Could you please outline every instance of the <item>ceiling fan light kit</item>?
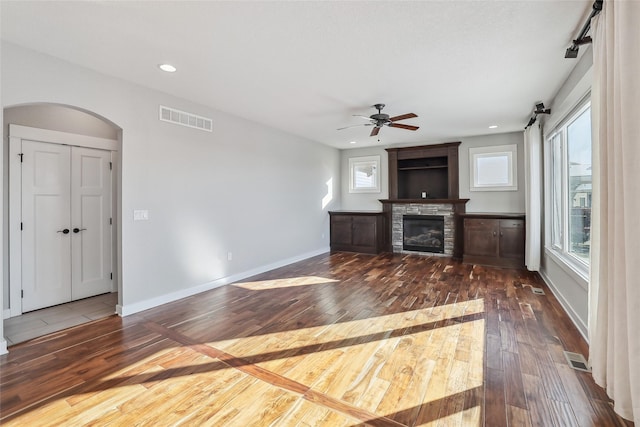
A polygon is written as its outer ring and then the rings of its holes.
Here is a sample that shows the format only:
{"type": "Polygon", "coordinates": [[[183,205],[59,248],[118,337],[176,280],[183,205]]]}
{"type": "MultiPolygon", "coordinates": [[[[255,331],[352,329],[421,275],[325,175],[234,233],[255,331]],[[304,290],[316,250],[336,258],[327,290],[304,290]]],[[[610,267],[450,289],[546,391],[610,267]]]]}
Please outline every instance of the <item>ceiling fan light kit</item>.
{"type": "Polygon", "coordinates": [[[379,103],[372,106],[379,112],[370,116],[354,115],[354,117],[359,117],[370,121],[369,123],[358,125],[353,125],[337,129],[340,130],[357,126],[374,126],[369,136],[377,136],[381,128],[384,126],[392,127],[415,131],[420,128],[418,126],[396,123],[394,122],[411,118],[417,118],[418,116],[413,113],[408,113],[397,116],[391,117],[387,114],[381,112],[385,106],[385,104],[379,103]]]}

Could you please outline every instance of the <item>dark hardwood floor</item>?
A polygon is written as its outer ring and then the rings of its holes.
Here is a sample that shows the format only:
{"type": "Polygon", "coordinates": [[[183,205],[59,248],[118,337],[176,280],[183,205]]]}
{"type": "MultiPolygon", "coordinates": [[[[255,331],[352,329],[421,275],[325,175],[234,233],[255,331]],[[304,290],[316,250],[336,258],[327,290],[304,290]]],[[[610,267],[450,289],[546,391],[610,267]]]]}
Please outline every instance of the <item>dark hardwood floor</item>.
{"type": "Polygon", "coordinates": [[[525,271],[465,265],[450,258],[336,253],[320,256],[246,280],[124,318],[114,316],[12,346],[8,355],[0,356],[0,424],[5,425],[76,425],[353,426],[358,425],[395,426],[633,426],[616,416],[603,390],[594,384],[590,374],[569,368],[563,350],[587,355],[588,347],[539,276],[525,271]],[[532,294],[531,286],[545,289],[546,295],[532,294]]]}

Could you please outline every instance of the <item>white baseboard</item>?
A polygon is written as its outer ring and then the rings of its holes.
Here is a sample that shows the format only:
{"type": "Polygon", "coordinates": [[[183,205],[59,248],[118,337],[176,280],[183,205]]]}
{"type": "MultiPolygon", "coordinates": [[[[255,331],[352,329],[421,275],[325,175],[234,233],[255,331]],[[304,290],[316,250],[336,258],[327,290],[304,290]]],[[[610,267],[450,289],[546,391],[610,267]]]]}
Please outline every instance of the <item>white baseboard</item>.
{"type": "Polygon", "coordinates": [[[197,286],[192,287],[131,304],[116,306],[116,313],[121,316],[127,316],[133,314],[165,304],[222,286],[281,267],[329,252],[329,248],[324,248],[289,258],[265,265],[243,272],[228,276],[197,286]]]}
{"type": "Polygon", "coordinates": [[[11,309],[4,309],[3,312],[3,319],[7,319],[11,317],[11,309]]]}
{"type": "Polygon", "coordinates": [[[5,339],[1,338],[0,339],[0,355],[7,354],[8,352],[7,346],[7,342],[5,339]]]}
{"type": "Polygon", "coordinates": [[[588,327],[576,312],[568,301],[564,296],[559,290],[559,289],[548,276],[542,268],[539,272],[540,275],[554,295],[576,327],[580,333],[587,343],[589,343],[588,336],[588,327]]]}

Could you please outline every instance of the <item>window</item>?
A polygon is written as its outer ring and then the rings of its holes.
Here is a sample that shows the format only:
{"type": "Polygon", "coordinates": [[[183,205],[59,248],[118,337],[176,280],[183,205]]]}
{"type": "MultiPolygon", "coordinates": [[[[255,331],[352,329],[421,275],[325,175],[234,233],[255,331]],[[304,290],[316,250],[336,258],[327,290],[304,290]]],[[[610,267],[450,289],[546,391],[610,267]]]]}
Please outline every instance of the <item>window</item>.
{"type": "Polygon", "coordinates": [[[349,161],[350,184],[349,193],[380,193],[380,176],[379,172],[380,166],[380,156],[368,156],[366,157],[350,158],[349,161]]]}
{"type": "Polygon", "coordinates": [[[469,148],[469,153],[471,166],[470,181],[470,191],[517,191],[517,146],[514,144],[500,146],[478,147],[469,148]]]}
{"type": "Polygon", "coordinates": [[[591,119],[590,102],[583,105],[556,129],[547,140],[548,166],[549,215],[547,222],[551,250],[586,276],[589,262],[590,246],[592,189],[592,164],[591,119]]]}

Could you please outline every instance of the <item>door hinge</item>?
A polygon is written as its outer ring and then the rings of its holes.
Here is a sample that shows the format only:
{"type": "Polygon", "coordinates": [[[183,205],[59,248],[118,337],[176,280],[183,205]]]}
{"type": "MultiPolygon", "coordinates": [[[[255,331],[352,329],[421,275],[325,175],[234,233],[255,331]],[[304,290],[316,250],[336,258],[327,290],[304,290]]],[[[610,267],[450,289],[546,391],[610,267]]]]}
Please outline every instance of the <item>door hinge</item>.
{"type": "Polygon", "coordinates": [[[24,298],[24,290],[21,290],[21,298],[24,298]]]}
{"type": "Polygon", "coordinates": [[[110,218],[110,225],[112,225],[112,218],[110,218]]]}
{"type": "Polygon", "coordinates": [[[22,232],[23,228],[23,224],[21,221],[20,225],[20,229],[22,232]]]}
{"type": "Polygon", "coordinates": [[[109,162],[110,170],[112,170],[112,166],[113,166],[112,162],[109,162]]]}
{"type": "Polygon", "coordinates": [[[20,155],[20,160],[21,164],[23,162],[23,158],[24,154],[22,153],[18,154],[19,157],[20,155]]]}
{"type": "Polygon", "coordinates": [[[113,273],[110,273],[110,279],[113,280],[113,273]]]}

